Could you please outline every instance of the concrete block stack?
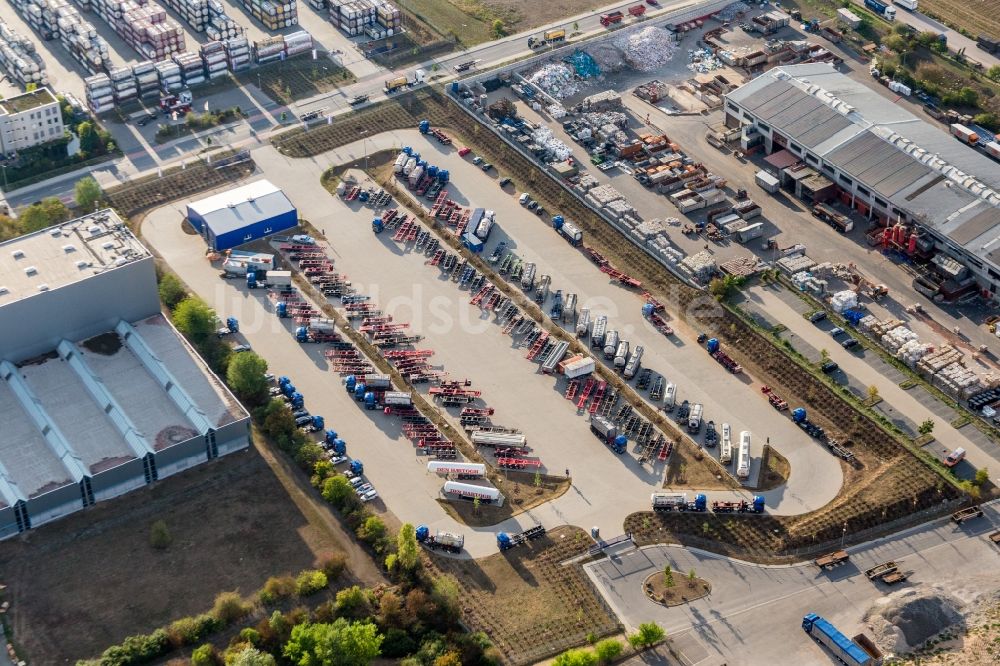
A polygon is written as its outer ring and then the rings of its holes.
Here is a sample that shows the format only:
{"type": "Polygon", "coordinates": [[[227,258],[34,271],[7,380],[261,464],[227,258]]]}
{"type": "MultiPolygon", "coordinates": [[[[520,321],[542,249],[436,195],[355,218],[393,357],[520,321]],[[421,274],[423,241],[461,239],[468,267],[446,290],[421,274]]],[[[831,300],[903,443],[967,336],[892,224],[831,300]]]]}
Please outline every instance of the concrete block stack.
{"type": "Polygon", "coordinates": [[[29,39],[21,35],[5,22],[0,21],[0,64],[9,75],[23,86],[32,83],[39,87],[48,84],[48,79],[45,70],[45,64],[37,52],[34,43],[29,39]]]}
{"type": "Polygon", "coordinates": [[[220,41],[211,41],[203,44],[200,49],[200,56],[206,76],[211,79],[226,75],[228,71],[228,67],[226,51],[224,43],[220,41]]]}
{"type": "Polygon", "coordinates": [[[649,245],[655,253],[667,261],[672,264],[678,264],[683,258],[683,253],[679,250],[673,247],[666,235],[660,234],[650,241],[649,245]]]}
{"type": "Polygon", "coordinates": [[[642,223],[635,214],[635,208],[625,200],[615,200],[610,202],[605,206],[605,210],[613,217],[620,220],[634,222],[634,224],[642,223]]]}
{"type": "Polygon", "coordinates": [[[666,222],[662,219],[654,218],[655,219],[645,220],[635,227],[636,231],[641,235],[644,241],[648,241],[666,232],[667,226],[666,222]]]}
{"type": "Polygon", "coordinates": [[[228,39],[224,43],[226,54],[226,60],[230,71],[235,72],[241,71],[249,68],[251,61],[251,48],[249,40],[244,36],[228,39]]]}
{"type": "Polygon", "coordinates": [[[965,399],[985,389],[976,373],[956,362],[942,368],[932,379],[932,384],[946,392],[960,399],[965,399]]]}
{"type": "Polygon", "coordinates": [[[600,208],[604,208],[613,201],[623,200],[626,197],[610,185],[602,185],[591,189],[588,193],[587,198],[595,205],[600,208]]]}
{"type": "Polygon", "coordinates": [[[288,57],[304,53],[309,52],[313,49],[313,40],[310,34],[306,31],[302,30],[284,36],[285,55],[288,57]]]}
{"type": "Polygon", "coordinates": [[[131,68],[126,66],[109,70],[108,75],[111,81],[116,105],[120,105],[135,100],[138,96],[138,88],[131,68]]]}
{"type": "Polygon", "coordinates": [[[151,61],[143,61],[132,66],[132,75],[135,81],[137,88],[138,96],[143,98],[152,97],[158,97],[160,92],[158,76],[155,68],[155,64],[151,61]]]}
{"type": "Polygon", "coordinates": [[[895,355],[905,343],[912,341],[917,341],[918,337],[916,333],[904,326],[899,326],[882,335],[880,339],[882,345],[888,350],[895,355]]]}
{"type": "Polygon", "coordinates": [[[199,54],[188,52],[174,53],[171,59],[180,69],[182,79],[185,86],[191,86],[203,83],[206,79],[204,65],[203,61],[199,54]]]}
{"type": "Polygon", "coordinates": [[[177,64],[171,61],[162,61],[155,64],[159,80],[160,89],[163,91],[175,91],[183,88],[183,81],[181,69],[177,64]]]}
{"type": "Polygon", "coordinates": [[[952,345],[946,344],[935,351],[930,352],[917,362],[917,369],[927,375],[932,375],[936,374],[946,367],[955,363],[964,363],[964,354],[952,345]]]}
{"type": "Polygon", "coordinates": [[[270,30],[278,30],[288,27],[292,27],[298,24],[297,0],[282,2],[267,0],[240,0],[240,4],[246,9],[248,13],[270,30]]]}
{"type": "Polygon", "coordinates": [[[717,271],[717,266],[714,255],[704,250],[686,257],[680,262],[680,267],[688,272],[696,279],[702,282],[706,282],[712,278],[717,271]]]}
{"type": "Polygon", "coordinates": [[[873,336],[881,338],[881,336],[898,327],[904,325],[904,322],[898,319],[890,319],[885,321],[878,321],[872,325],[871,330],[873,336]]]}
{"type": "Polygon", "coordinates": [[[895,354],[896,358],[902,361],[912,368],[916,366],[919,361],[933,349],[932,346],[926,343],[922,343],[915,339],[903,343],[895,354]]]}
{"type": "Polygon", "coordinates": [[[804,254],[797,254],[779,258],[775,263],[778,268],[787,275],[792,276],[803,271],[808,271],[817,263],[804,254]]]}
{"type": "Polygon", "coordinates": [[[872,332],[873,328],[879,324],[880,324],[880,320],[873,315],[869,314],[859,320],[858,327],[865,332],[872,332]]]}
{"type": "Polygon", "coordinates": [[[89,107],[96,115],[113,109],[115,105],[113,88],[111,80],[106,74],[97,74],[84,79],[86,101],[89,107]]]}
{"type": "Polygon", "coordinates": [[[130,46],[141,54],[145,58],[155,61],[169,59],[172,54],[183,51],[185,47],[184,31],[178,22],[169,16],[165,9],[151,0],[93,0],[92,5],[95,12],[130,46]]]}

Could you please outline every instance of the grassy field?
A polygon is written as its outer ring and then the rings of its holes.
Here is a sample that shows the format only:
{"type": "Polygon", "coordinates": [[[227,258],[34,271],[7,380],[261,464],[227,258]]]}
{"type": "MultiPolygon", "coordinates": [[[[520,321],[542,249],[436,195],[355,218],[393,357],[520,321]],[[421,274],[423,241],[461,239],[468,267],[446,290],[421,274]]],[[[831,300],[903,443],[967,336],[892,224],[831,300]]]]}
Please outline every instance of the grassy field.
{"type": "MultiPolygon", "coordinates": [[[[966,31],[974,38],[980,34],[988,34],[1000,39],[1000,7],[996,0],[920,0],[919,7],[921,12],[935,17],[950,25],[966,31]]],[[[971,58],[976,55],[970,53],[971,58]]]]}
{"type": "Polygon", "coordinates": [[[259,86],[266,95],[279,104],[286,104],[332,90],[353,83],[356,79],[350,72],[324,56],[314,61],[307,54],[295,58],[266,65],[256,70],[240,73],[237,77],[240,83],[259,86]]]}
{"type": "Polygon", "coordinates": [[[436,557],[431,558],[433,569],[453,576],[460,589],[460,601],[464,611],[463,620],[472,629],[486,632],[510,664],[530,664],[569,647],[583,644],[589,631],[602,636],[618,632],[618,622],[602,603],[593,587],[579,566],[563,566],[560,562],[585,552],[593,542],[581,529],[574,527],[558,527],[542,538],[515,549],[475,561],[436,557]]]}
{"type": "Polygon", "coordinates": [[[305,518],[255,448],[192,469],[174,477],[42,527],[18,539],[6,542],[0,552],[0,568],[11,608],[8,616],[17,645],[31,664],[55,664],[95,655],[129,635],[149,631],[177,618],[206,611],[219,591],[236,590],[245,595],[259,588],[269,576],[296,572],[313,566],[340,548],[326,531],[305,518]],[[150,524],[164,519],[174,540],[166,550],[155,550],[149,544],[150,524]]]}

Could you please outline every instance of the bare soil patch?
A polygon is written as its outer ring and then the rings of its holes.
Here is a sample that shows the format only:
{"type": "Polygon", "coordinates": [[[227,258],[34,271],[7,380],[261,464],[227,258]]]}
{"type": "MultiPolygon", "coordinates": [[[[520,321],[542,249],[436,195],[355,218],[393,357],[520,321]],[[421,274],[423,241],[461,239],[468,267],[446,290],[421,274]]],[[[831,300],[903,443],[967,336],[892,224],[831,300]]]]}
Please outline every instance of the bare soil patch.
{"type": "Polygon", "coordinates": [[[561,562],[584,552],[594,542],[580,528],[564,526],[549,531],[546,536],[517,548],[474,561],[430,556],[431,570],[453,576],[459,587],[464,622],[474,631],[485,631],[510,664],[529,664],[571,647],[584,643],[589,631],[600,637],[618,632],[620,628],[614,616],[604,605],[579,565],[562,566],[561,562]]]}
{"type": "Polygon", "coordinates": [[[663,484],[665,488],[689,488],[701,490],[723,490],[736,488],[740,485],[728,474],[724,473],[720,467],[708,459],[709,455],[684,438],[673,449],[663,484]]]}
{"type": "Polygon", "coordinates": [[[536,488],[534,474],[526,472],[505,472],[501,470],[494,470],[492,479],[507,499],[503,506],[481,504],[477,509],[471,501],[454,501],[438,500],[440,504],[450,516],[464,524],[475,527],[483,527],[494,525],[549,501],[557,499],[568,490],[571,484],[570,479],[558,476],[540,475],[539,484],[536,488]]]}
{"type": "MultiPolygon", "coordinates": [[[[942,20],[966,30],[974,37],[980,34],[987,34],[995,37],[1000,35],[1000,13],[998,13],[996,0],[921,0],[919,11],[933,15],[942,20]]],[[[974,60],[977,54],[969,53],[974,60]]]]}
{"type": "Polygon", "coordinates": [[[762,458],[761,469],[758,486],[754,490],[759,491],[771,490],[782,485],[786,482],[791,471],[790,466],[786,458],[769,445],[765,445],[762,458]]]}
{"type": "MultiPolygon", "coordinates": [[[[509,26],[514,27],[512,31],[522,31],[556,22],[608,4],[602,0],[552,0],[541,4],[532,0],[482,0],[481,4],[485,5],[491,13],[501,18],[509,26]]],[[[465,4],[480,4],[466,0],[465,4]]],[[[452,0],[459,4],[463,4],[462,0],[452,0]]],[[[571,22],[566,28],[572,28],[571,22]]]]}
{"type": "Polygon", "coordinates": [[[45,526],[5,543],[0,552],[0,569],[11,605],[8,617],[17,644],[30,663],[53,664],[94,656],[129,635],[148,632],[177,618],[207,611],[220,591],[236,590],[245,595],[259,589],[268,577],[313,567],[338,550],[338,543],[304,517],[256,450],[252,449],[201,466],[45,526]],[[149,543],[150,525],[164,519],[174,540],[166,550],[155,550],[149,543]]]}
{"type": "Polygon", "coordinates": [[[673,576],[673,585],[667,586],[665,572],[661,571],[650,575],[645,581],[644,586],[647,596],[656,603],[669,607],[681,605],[701,598],[711,593],[711,585],[705,580],[697,577],[693,580],[679,572],[675,572],[673,576]]]}

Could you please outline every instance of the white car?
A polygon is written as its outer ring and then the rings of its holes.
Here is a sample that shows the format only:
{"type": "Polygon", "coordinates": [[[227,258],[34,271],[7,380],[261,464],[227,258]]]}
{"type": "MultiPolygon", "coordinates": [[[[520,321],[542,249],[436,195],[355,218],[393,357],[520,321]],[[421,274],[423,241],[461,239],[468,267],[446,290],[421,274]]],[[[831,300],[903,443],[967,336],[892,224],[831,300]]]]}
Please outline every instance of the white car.
{"type": "Polygon", "coordinates": [[[232,347],[232,351],[235,353],[238,353],[251,351],[251,346],[244,344],[239,344],[232,347]]]}
{"type": "Polygon", "coordinates": [[[519,198],[519,201],[520,205],[525,206],[528,202],[530,198],[528,193],[522,193],[519,198]]]}
{"type": "Polygon", "coordinates": [[[362,502],[368,502],[373,500],[378,497],[378,493],[373,489],[359,496],[362,502]]]}
{"type": "Polygon", "coordinates": [[[346,456],[333,454],[330,458],[330,462],[334,465],[338,465],[344,463],[348,461],[348,457],[346,456]]]}
{"type": "Polygon", "coordinates": [[[360,487],[366,483],[361,476],[357,476],[350,479],[350,484],[356,489],[360,487]]]}
{"type": "Polygon", "coordinates": [[[373,487],[370,483],[365,483],[357,487],[356,487],[355,491],[359,496],[364,494],[375,489],[373,487]]]}

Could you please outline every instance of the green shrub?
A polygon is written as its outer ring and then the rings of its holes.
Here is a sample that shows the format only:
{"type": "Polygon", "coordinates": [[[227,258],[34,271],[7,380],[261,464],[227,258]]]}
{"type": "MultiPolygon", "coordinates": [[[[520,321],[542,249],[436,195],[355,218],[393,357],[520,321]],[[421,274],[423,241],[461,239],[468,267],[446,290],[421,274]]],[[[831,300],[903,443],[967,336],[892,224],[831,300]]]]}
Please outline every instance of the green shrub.
{"type": "Polygon", "coordinates": [[[191,662],[193,666],[213,666],[218,662],[214,646],[210,644],[204,644],[193,650],[191,657],[191,662]]]}
{"type": "Polygon", "coordinates": [[[166,549],[172,542],[172,536],[164,520],[157,520],[151,525],[150,532],[150,545],[154,548],[160,550],[166,549]]]}
{"type": "Polygon", "coordinates": [[[321,565],[321,569],[326,575],[329,581],[336,580],[341,576],[346,568],[347,562],[345,553],[336,552],[324,559],[321,565]]]}
{"type": "Polygon", "coordinates": [[[249,604],[247,604],[237,592],[223,592],[218,594],[215,598],[211,614],[223,625],[228,625],[248,615],[251,609],[249,604]]]}
{"type": "Polygon", "coordinates": [[[316,593],[327,587],[328,583],[326,574],[321,571],[315,570],[307,570],[300,573],[295,582],[296,586],[296,593],[300,596],[308,596],[316,593]]]}
{"type": "Polygon", "coordinates": [[[102,666],[127,666],[146,663],[166,653],[170,646],[167,634],[163,629],[159,629],[148,635],[139,635],[127,637],[121,644],[109,647],[102,655],[101,662],[102,666]]]}
{"type": "Polygon", "coordinates": [[[259,594],[260,602],[266,605],[270,605],[275,603],[281,599],[287,598],[295,594],[296,587],[296,583],[295,579],[289,576],[283,576],[279,577],[271,577],[265,583],[259,594]]]}
{"type": "Polygon", "coordinates": [[[197,616],[180,618],[171,623],[167,628],[167,633],[171,644],[175,647],[179,647],[191,645],[201,640],[208,634],[216,629],[216,620],[211,615],[203,614],[197,616]]]}

